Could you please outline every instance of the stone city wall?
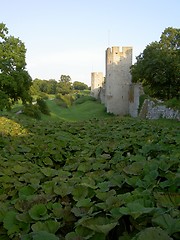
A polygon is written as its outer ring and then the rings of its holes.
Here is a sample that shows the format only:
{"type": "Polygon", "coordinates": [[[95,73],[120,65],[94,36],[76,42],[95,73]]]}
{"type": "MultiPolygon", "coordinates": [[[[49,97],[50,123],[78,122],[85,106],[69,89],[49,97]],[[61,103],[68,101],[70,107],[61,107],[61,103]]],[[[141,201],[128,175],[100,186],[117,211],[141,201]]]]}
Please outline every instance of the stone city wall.
{"type": "Polygon", "coordinates": [[[176,110],[169,108],[162,104],[158,104],[153,101],[146,99],[144,102],[140,112],[139,117],[149,119],[157,119],[161,118],[170,119],[175,119],[179,121],[180,121],[180,112],[176,110]]]}
{"type": "Polygon", "coordinates": [[[130,115],[136,118],[138,114],[139,98],[139,84],[132,84],[131,78],[130,68],[132,64],[132,47],[113,47],[111,48],[107,48],[106,53],[106,71],[105,82],[102,72],[95,72],[91,73],[91,94],[94,98],[98,99],[106,106],[107,112],[117,115],[121,116],[130,115]]]}

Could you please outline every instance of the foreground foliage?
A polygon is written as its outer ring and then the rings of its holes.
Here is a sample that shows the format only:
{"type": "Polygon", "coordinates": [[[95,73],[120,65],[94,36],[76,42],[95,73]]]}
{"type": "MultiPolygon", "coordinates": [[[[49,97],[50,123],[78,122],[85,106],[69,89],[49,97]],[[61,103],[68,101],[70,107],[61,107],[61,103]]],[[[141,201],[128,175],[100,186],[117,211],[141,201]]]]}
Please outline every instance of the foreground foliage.
{"type": "Polygon", "coordinates": [[[180,155],[179,151],[180,139],[178,123],[169,124],[153,121],[143,121],[125,118],[96,119],[83,122],[69,123],[61,121],[57,122],[27,121],[20,119],[15,121],[1,116],[0,123],[0,224],[0,239],[7,239],[38,240],[42,239],[55,240],[61,239],[70,240],[82,240],[86,239],[95,240],[115,239],[124,240],[132,239],[137,240],[146,239],[151,240],[180,239],[180,214],[179,210],[180,204],[180,168],[179,163],[180,155]]]}

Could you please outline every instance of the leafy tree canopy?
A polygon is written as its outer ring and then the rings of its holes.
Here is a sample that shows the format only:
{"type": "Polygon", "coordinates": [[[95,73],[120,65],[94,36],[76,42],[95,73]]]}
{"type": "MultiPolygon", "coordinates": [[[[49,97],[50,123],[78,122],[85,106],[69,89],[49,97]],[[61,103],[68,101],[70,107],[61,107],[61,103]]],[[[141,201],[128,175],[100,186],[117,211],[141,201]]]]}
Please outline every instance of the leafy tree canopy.
{"type": "Polygon", "coordinates": [[[18,38],[13,37],[8,35],[8,29],[4,23],[0,23],[0,109],[8,108],[19,99],[24,103],[28,101],[32,101],[29,93],[29,89],[31,85],[32,80],[25,68],[26,64],[25,59],[26,49],[24,43],[18,38]]]}
{"type": "Polygon", "coordinates": [[[60,78],[60,82],[65,82],[66,83],[71,82],[71,77],[68,75],[61,75],[60,78]]]}
{"type": "Polygon", "coordinates": [[[165,29],[160,38],[159,42],[155,41],[148,45],[140,55],[136,58],[137,62],[132,66],[131,70],[133,82],[141,82],[145,88],[151,96],[160,98],[164,100],[166,99],[170,99],[174,97],[179,98],[180,90],[180,29],[170,27],[165,29]]]}
{"type": "Polygon", "coordinates": [[[36,78],[36,79],[33,80],[31,89],[32,91],[33,92],[37,94],[41,92],[49,94],[56,94],[56,89],[57,81],[53,79],[47,80],[41,80],[36,78]]]}
{"type": "Polygon", "coordinates": [[[72,84],[71,79],[69,75],[61,75],[59,82],[54,79],[45,80],[37,79],[37,78],[33,80],[31,88],[31,93],[35,95],[37,95],[41,93],[53,94],[57,94],[59,93],[64,94],[62,95],[69,94],[72,90],[72,84]]]}
{"type": "Polygon", "coordinates": [[[56,91],[57,93],[61,93],[63,95],[71,93],[72,89],[72,85],[71,78],[69,75],[61,75],[60,80],[57,85],[56,91]]]}
{"type": "Polygon", "coordinates": [[[83,90],[88,89],[88,86],[84,83],[77,81],[76,80],[73,84],[73,89],[78,90],[83,90]]]}

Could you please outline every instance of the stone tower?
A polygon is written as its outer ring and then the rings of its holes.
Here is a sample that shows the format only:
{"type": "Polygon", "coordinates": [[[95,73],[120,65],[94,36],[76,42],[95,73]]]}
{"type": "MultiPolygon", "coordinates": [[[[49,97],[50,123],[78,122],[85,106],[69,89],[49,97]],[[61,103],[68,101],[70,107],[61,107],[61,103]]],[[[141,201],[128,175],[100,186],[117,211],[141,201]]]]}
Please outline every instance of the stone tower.
{"type": "Polygon", "coordinates": [[[111,48],[107,48],[106,53],[106,82],[105,103],[107,110],[107,112],[113,113],[116,115],[128,115],[129,113],[129,91],[131,83],[131,79],[130,68],[132,64],[132,47],[113,47],[111,48]]]}
{"type": "Polygon", "coordinates": [[[94,98],[98,99],[99,98],[99,94],[104,82],[104,77],[102,72],[92,72],[91,75],[91,94],[94,98]]]}

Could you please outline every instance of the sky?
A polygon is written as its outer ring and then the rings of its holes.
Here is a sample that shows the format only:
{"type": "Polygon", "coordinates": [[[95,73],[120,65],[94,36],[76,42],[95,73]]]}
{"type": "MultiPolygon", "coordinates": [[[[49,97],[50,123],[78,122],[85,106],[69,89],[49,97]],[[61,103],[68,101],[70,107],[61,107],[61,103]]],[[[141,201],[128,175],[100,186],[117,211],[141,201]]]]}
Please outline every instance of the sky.
{"type": "Polygon", "coordinates": [[[45,79],[47,80],[52,79],[59,80],[61,75],[70,75],[72,82],[79,81],[91,86],[91,72],[103,72],[105,76],[105,52],[108,47],[117,46],[133,46],[133,64],[136,60],[136,57],[142,52],[149,43],[159,40],[162,33],[167,27],[180,28],[180,0],[0,0],[0,22],[5,23],[10,35],[17,37],[24,43],[27,50],[26,57],[27,69],[32,78],[45,79]]]}

